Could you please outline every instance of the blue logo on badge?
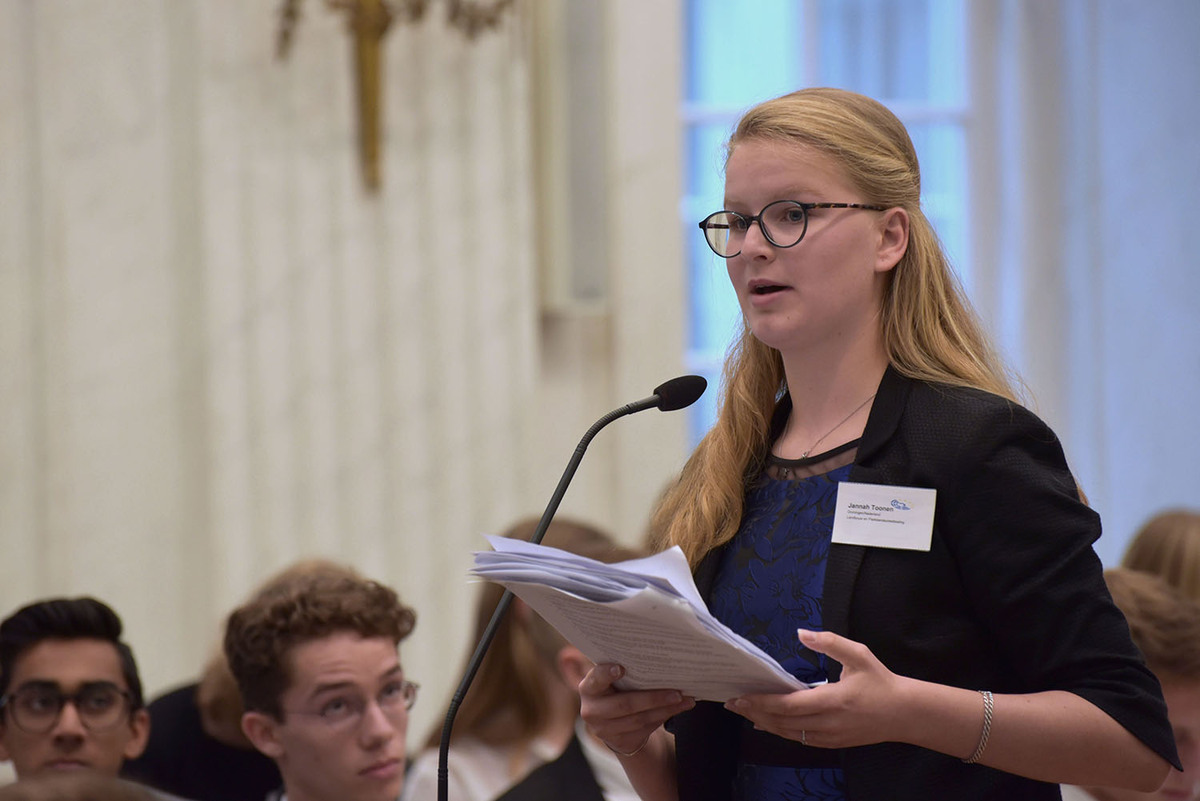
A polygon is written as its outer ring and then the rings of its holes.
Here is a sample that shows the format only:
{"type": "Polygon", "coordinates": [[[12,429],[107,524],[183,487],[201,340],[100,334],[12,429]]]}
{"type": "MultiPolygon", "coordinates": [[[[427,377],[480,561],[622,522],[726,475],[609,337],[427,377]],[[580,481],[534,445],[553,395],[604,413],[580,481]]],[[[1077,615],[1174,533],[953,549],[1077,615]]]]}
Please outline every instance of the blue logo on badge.
{"type": "Polygon", "coordinates": [[[898,510],[911,510],[911,507],[905,502],[894,498],[891,502],[892,507],[898,510]]]}

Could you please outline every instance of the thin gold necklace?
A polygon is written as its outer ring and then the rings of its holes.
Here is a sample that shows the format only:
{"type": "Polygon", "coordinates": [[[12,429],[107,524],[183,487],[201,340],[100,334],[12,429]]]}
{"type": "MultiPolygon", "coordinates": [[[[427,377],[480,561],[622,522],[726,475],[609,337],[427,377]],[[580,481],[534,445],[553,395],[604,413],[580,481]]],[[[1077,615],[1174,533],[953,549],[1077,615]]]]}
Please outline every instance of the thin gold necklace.
{"type": "Polygon", "coordinates": [[[873,393],[846,416],[819,438],[806,450],[802,453],[800,458],[808,458],[810,455],[822,441],[852,418],[874,398],[877,393],[873,393]]]}

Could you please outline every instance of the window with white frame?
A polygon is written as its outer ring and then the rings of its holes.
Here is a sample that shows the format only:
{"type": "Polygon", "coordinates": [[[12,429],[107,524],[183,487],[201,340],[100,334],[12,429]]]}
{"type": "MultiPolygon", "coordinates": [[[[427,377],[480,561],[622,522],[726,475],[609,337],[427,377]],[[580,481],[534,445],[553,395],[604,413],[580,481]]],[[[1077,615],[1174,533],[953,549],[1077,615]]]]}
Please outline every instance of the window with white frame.
{"type": "MultiPolygon", "coordinates": [[[[739,327],[739,311],[722,262],[705,244],[695,223],[720,207],[723,195],[723,145],[742,111],[755,103],[805,86],[835,86],[866,94],[886,104],[906,123],[922,166],[922,204],[968,287],[966,148],[966,0],[757,0],[747,3],[724,0],[686,0],[684,26],[686,62],[682,117],[684,126],[686,195],[681,204],[690,292],[689,368],[717,384],[725,351],[739,327]]],[[[698,442],[715,418],[717,392],[708,392],[692,410],[691,435],[698,442]]]]}

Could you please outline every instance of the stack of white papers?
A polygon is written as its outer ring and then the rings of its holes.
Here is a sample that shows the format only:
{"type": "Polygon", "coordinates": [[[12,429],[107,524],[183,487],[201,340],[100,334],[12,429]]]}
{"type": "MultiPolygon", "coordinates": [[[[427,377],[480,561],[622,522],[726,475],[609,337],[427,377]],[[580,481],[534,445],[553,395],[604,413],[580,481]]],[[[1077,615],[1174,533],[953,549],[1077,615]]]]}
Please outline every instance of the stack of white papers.
{"type": "Polygon", "coordinates": [[[494,551],[476,552],[473,574],[506,586],[594,662],[622,664],[627,673],[617,685],[621,689],[675,689],[696,699],[723,702],[747,693],[788,693],[808,686],[785,671],[773,658],[711,616],[696,589],[684,554],[676,547],[647,558],[607,564],[552,548],[509,538],[488,536],[494,551]]]}

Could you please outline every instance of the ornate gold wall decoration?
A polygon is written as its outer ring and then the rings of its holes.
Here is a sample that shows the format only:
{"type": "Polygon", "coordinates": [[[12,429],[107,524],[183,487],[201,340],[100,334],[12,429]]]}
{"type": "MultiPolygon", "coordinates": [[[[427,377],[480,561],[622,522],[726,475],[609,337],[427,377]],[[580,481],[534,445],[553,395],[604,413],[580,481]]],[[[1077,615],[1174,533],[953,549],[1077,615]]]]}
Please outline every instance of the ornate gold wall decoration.
{"type": "MultiPolygon", "coordinates": [[[[353,37],[356,93],[358,114],[360,163],[365,186],[372,192],[378,191],[381,184],[380,146],[382,132],[383,39],[393,22],[417,22],[423,18],[431,0],[326,0],[326,5],[332,9],[346,13],[349,31],[353,37]]],[[[487,3],[462,0],[447,0],[447,22],[471,40],[484,31],[498,26],[505,11],[515,4],[515,0],[493,0],[487,3]]],[[[295,29],[300,16],[300,0],[283,0],[276,46],[277,59],[285,59],[291,48],[295,29]]]]}

